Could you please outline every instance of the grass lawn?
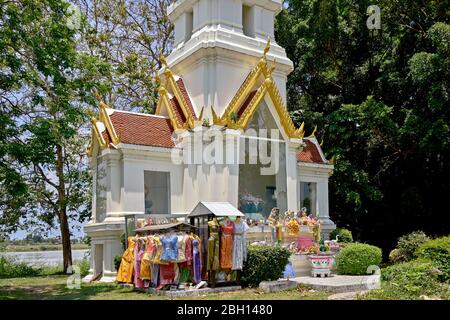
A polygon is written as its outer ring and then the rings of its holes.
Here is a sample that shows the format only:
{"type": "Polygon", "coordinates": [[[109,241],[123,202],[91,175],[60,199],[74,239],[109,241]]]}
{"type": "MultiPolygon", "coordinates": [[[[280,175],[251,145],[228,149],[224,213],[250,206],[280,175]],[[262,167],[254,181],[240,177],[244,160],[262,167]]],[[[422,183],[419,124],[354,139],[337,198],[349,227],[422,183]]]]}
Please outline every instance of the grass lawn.
{"type": "MultiPolygon", "coordinates": [[[[151,295],[134,291],[130,288],[123,288],[115,284],[81,284],[81,289],[70,289],[66,288],[67,276],[63,275],[53,275],[49,276],[24,278],[0,279],[0,300],[11,299],[25,299],[48,300],[56,299],[93,300],[153,300],[170,299],[166,297],[151,295]]],[[[306,287],[299,287],[295,289],[278,293],[264,293],[254,289],[246,289],[234,292],[229,292],[217,294],[212,294],[199,297],[187,297],[182,299],[193,300],[209,299],[216,300],[226,299],[237,300],[248,299],[255,300],[259,299],[280,300],[314,300],[327,299],[330,293],[314,291],[306,287]]]]}

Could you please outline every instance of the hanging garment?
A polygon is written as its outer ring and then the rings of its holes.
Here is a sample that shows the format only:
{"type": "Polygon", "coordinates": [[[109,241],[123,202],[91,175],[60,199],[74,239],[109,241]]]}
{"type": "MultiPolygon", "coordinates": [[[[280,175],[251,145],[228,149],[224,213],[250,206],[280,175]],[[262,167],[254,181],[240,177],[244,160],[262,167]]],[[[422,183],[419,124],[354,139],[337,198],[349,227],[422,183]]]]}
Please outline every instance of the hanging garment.
{"type": "Polygon", "coordinates": [[[135,270],[134,275],[134,284],[136,288],[144,288],[144,283],[140,277],[140,269],[142,257],[144,253],[144,250],[143,245],[141,240],[138,240],[134,249],[135,260],[134,269],[135,270]]]}
{"type": "Polygon", "coordinates": [[[172,284],[174,282],[175,274],[175,270],[174,265],[173,263],[169,263],[167,264],[161,264],[160,267],[160,279],[159,283],[160,287],[162,285],[172,284]]]}
{"type": "Polygon", "coordinates": [[[220,266],[219,261],[219,231],[220,227],[219,225],[214,223],[214,220],[209,222],[209,228],[210,236],[208,240],[207,261],[207,270],[209,271],[214,270],[218,270],[220,266]]]}
{"type": "Polygon", "coordinates": [[[194,239],[192,240],[193,254],[193,267],[194,283],[199,283],[201,280],[201,265],[199,243],[200,243],[198,239],[194,239]]]}
{"type": "Polygon", "coordinates": [[[132,283],[133,281],[134,258],[134,252],[135,242],[133,241],[133,237],[129,237],[128,240],[128,246],[122,257],[119,269],[117,274],[116,279],[119,282],[128,283],[132,283]]]}
{"type": "Polygon", "coordinates": [[[177,261],[178,263],[185,262],[186,260],[186,243],[185,236],[181,235],[180,235],[176,238],[178,238],[178,254],[177,261]]]}
{"type": "Polygon", "coordinates": [[[232,265],[233,246],[233,242],[234,224],[230,219],[225,224],[221,226],[220,252],[220,267],[223,269],[231,269],[232,265]]]}
{"type": "Polygon", "coordinates": [[[192,264],[192,239],[189,235],[185,235],[185,255],[187,266],[191,266],[192,264]]]}
{"type": "Polygon", "coordinates": [[[153,239],[152,237],[148,237],[146,240],[145,249],[142,259],[141,263],[140,272],[140,278],[143,280],[151,280],[151,261],[152,255],[154,250],[153,239]]]}
{"type": "Polygon", "coordinates": [[[151,280],[153,287],[157,287],[159,284],[159,279],[160,265],[158,264],[152,264],[151,267],[151,280]]]}
{"type": "Polygon", "coordinates": [[[247,248],[245,240],[245,233],[248,231],[249,227],[245,221],[242,221],[235,223],[234,228],[233,256],[232,266],[232,270],[242,270],[243,266],[243,262],[246,260],[247,252],[247,248]]]}
{"type": "Polygon", "coordinates": [[[189,268],[184,267],[180,267],[180,269],[179,274],[180,272],[179,279],[179,283],[184,283],[189,282],[191,273],[189,268]]]}
{"type": "Polygon", "coordinates": [[[165,262],[161,261],[161,257],[163,250],[163,246],[162,244],[161,237],[158,236],[154,236],[153,239],[155,247],[154,251],[155,249],[154,257],[151,261],[155,264],[165,264],[168,262],[165,262]]]}
{"type": "Polygon", "coordinates": [[[178,237],[174,235],[170,236],[165,236],[161,238],[162,248],[162,252],[160,260],[163,261],[169,261],[176,262],[178,257],[178,237]]]}
{"type": "Polygon", "coordinates": [[[178,284],[179,284],[180,280],[180,271],[179,267],[177,263],[174,263],[174,278],[173,283],[178,284]]]}

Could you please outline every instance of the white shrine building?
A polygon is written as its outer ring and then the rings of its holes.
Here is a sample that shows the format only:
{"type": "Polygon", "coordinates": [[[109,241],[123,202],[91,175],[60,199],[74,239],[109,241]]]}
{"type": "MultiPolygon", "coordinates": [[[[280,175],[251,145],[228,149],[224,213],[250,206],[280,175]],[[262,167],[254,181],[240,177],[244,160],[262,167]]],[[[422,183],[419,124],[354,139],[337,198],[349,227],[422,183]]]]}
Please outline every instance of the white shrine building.
{"type": "Polygon", "coordinates": [[[100,102],[100,115],[92,120],[92,137],[89,151],[93,182],[92,216],[84,230],[91,239],[91,270],[85,281],[102,273],[101,281],[114,281],[116,274],[113,261],[115,256],[122,253],[121,237],[124,231],[124,216],[137,213],[185,215],[193,209],[199,201],[213,201],[228,202],[245,213],[256,213],[267,217],[272,207],[278,206],[281,212],[288,210],[296,211],[305,206],[309,212],[319,217],[325,238],[336,226],[329,218],[328,199],[328,180],[333,171],[332,162],[327,160],[314,134],[304,137],[303,123],[298,129],[294,125],[286,108],[286,83],[288,74],[293,70],[293,63],[287,57],[283,48],[276,44],[274,36],[274,18],[282,8],[282,0],[177,0],[168,9],[168,14],[175,27],[174,49],[166,59],[160,58],[164,65],[156,80],[160,82],[159,99],[155,115],[121,111],[100,102]]]}

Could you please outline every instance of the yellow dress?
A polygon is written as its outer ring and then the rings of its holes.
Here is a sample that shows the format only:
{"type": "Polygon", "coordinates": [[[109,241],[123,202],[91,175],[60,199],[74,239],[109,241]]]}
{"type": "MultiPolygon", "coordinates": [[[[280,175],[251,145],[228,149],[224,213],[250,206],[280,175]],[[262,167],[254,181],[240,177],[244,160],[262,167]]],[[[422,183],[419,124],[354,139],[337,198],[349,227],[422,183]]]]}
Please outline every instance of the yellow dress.
{"type": "Polygon", "coordinates": [[[128,240],[128,247],[124,253],[122,257],[120,266],[117,274],[116,279],[119,282],[128,283],[132,283],[133,281],[134,259],[134,251],[135,243],[133,239],[133,237],[129,237],[128,240]]]}
{"type": "Polygon", "coordinates": [[[141,261],[140,274],[140,278],[143,280],[151,280],[151,256],[153,248],[153,239],[149,236],[146,240],[146,242],[145,251],[141,261]]]}

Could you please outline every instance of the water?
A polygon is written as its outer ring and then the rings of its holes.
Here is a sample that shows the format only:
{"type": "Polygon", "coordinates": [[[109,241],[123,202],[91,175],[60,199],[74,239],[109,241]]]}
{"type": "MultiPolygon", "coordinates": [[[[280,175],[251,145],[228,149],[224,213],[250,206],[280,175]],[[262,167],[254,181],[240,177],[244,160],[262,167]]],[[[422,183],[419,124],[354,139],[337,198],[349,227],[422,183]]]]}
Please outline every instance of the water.
{"type": "MultiPolygon", "coordinates": [[[[56,251],[20,252],[1,252],[0,255],[7,256],[5,257],[11,258],[18,262],[24,262],[30,265],[35,266],[51,266],[62,265],[63,261],[63,253],[60,249],[56,251]]],[[[88,254],[89,250],[72,250],[72,258],[73,262],[81,260],[85,258],[89,258],[88,254]]]]}

